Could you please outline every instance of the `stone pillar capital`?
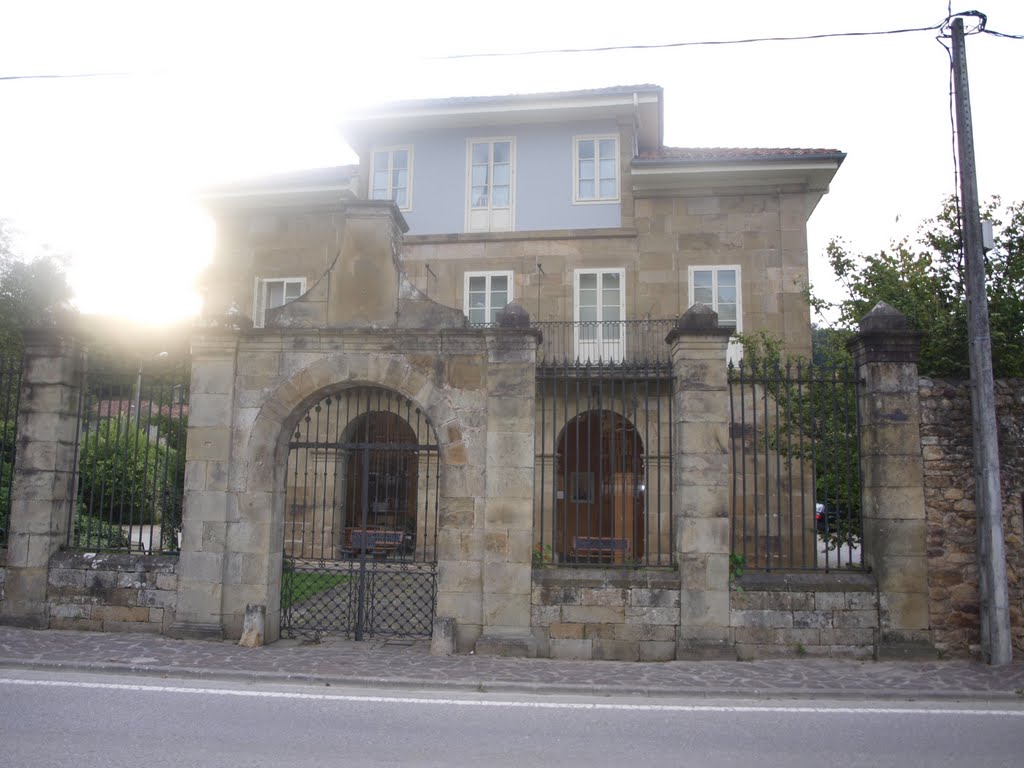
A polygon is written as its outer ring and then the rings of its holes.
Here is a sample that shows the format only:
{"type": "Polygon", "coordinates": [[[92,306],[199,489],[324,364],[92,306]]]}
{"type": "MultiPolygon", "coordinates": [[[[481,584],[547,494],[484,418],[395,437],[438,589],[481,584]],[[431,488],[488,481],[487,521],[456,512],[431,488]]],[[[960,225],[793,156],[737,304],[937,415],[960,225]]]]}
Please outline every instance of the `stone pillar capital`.
{"type": "Polygon", "coordinates": [[[680,342],[698,342],[706,344],[719,345],[724,349],[733,333],[733,328],[719,326],[718,313],[700,302],[692,306],[677,320],[675,325],[666,337],[666,342],[674,348],[680,342]]]}
{"type": "Polygon", "coordinates": [[[859,323],[860,332],[847,344],[858,367],[870,363],[917,363],[919,359],[920,342],[923,334],[912,328],[907,317],[894,308],[883,302],[879,302],[859,323]]]}

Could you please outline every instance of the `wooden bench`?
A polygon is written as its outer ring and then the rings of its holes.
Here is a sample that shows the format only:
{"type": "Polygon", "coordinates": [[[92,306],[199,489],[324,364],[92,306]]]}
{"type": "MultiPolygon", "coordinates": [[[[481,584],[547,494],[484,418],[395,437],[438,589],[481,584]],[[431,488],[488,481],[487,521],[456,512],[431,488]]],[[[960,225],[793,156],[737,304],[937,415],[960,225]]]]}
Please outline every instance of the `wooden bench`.
{"type": "Polygon", "coordinates": [[[578,560],[610,560],[615,563],[623,563],[630,548],[628,539],[616,537],[574,536],[572,543],[572,558],[578,560]]]}
{"type": "Polygon", "coordinates": [[[352,528],[347,531],[346,552],[353,554],[358,554],[364,551],[375,556],[381,556],[386,558],[389,553],[393,552],[403,545],[405,537],[405,532],[396,530],[373,530],[352,528]]]}

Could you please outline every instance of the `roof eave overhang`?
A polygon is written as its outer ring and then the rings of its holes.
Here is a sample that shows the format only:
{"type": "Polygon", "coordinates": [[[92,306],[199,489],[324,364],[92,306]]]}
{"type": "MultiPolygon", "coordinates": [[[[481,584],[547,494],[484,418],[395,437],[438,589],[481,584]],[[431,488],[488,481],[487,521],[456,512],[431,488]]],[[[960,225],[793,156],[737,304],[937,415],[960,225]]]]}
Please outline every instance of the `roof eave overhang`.
{"type": "Polygon", "coordinates": [[[325,186],[321,187],[254,189],[202,194],[199,201],[209,210],[234,210],[258,208],[286,208],[339,206],[344,202],[355,197],[349,186],[325,186]]]}
{"type": "Polygon", "coordinates": [[[662,131],[662,90],[658,88],[629,90],[580,96],[522,97],[497,98],[478,102],[446,104],[442,101],[400,105],[350,119],[342,125],[342,134],[360,155],[378,135],[399,130],[406,132],[461,127],[479,127],[515,124],[562,123],[577,120],[636,118],[641,132],[641,145],[652,148],[660,146],[662,131]]]}
{"type": "Polygon", "coordinates": [[[787,186],[798,185],[813,189],[827,190],[842,161],[841,156],[831,159],[795,159],[762,161],[758,160],[717,162],[713,161],[689,162],[650,160],[634,160],[632,164],[632,180],[634,190],[680,188],[698,188],[730,186],[754,187],[759,186],[787,186]]]}

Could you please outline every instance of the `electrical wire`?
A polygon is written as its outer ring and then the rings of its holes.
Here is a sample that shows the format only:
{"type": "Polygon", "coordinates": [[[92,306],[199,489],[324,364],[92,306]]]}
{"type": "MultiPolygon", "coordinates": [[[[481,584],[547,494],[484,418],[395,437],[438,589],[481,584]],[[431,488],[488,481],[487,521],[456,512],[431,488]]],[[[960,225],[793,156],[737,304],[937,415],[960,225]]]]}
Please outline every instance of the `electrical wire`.
{"type": "Polygon", "coordinates": [[[1012,34],[999,32],[994,30],[984,29],[983,32],[998,37],[1011,39],[1024,40],[1024,35],[1018,34],[1012,34]]]}
{"type": "Polygon", "coordinates": [[[625,50],[641,50],[664,49],[687,47],[733,45],[769,42],[785,42],[836,38],[881,36],[934,31],[941,30],[949,21],[948,17],[940,22],[931,26],[875,31],[860,31],[788,36],[780,36],[749,38],[676,42],[672,43],[617,45],[581,48],[539,49],[514,52],[498,52],[455,54],[430,58],[430,60],[448,60],[478,58],[512,57],[557,54],[592,53],[625,50]]]}
{"type": "Polygon", "coordinates": [[[28,80],[51,79],[86,78],[103,77],[108,77],[127,76],[131,73],[125,72],[98,72],[96,73],[58,74],[40,74],[0,76],[0,81],[28,80]]]}

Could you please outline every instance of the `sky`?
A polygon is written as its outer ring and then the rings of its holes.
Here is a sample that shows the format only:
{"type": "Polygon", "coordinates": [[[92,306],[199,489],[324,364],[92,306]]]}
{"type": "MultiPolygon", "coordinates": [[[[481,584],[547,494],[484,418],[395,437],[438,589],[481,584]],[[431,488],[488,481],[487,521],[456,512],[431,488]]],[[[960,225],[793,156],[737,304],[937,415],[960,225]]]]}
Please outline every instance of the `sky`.
{"type": "MultiPolygon", "coordinates": [[[[901,29],[935,25],[946,17],[948,0],[775,0],[737,0],[612,3],[526,0],[493,8],[462,0],[382,3],[183,0],[173,3],[93,1],[0,0],[0,77],[113,73],[94,77],[0,79],[0,215],[19,229],[19,245],[27,256],[48,250],[67,255],[75,303],[83,313],[106,313],[156,325],[196,315],[202,303],[193,286],[214,251],[214,227],[198,202],[198,191],[212,183],[356,161],[337,128],[351,111],[399,99],[555,91],[650,82],[664,87],[665,143],[670,146],[818,147],[839,149],[849,154],[808,225],[811,280],[818,294],[839,297],[823,253],[831,237],[842,237],[854,251],[873,252],[914,231],[954,188],[948,55],[931,32],[808,41],[464,59],[452,55],[901,29]]],[[[1024,67],[1024,41],[979,34],[966,39],[980,194],[1024,201],[1020,88],[1024,67]]],[[[988,15],[988,30],[1024,35],[1024,1],[978,0],[970,5],[988,15]]]]}

